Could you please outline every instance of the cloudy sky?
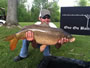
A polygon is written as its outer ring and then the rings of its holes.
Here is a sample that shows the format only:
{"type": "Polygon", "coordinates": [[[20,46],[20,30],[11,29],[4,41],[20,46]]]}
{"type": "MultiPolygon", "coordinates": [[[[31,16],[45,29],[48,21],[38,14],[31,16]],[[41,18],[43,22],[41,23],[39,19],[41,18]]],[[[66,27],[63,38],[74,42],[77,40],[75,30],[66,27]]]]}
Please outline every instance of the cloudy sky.
{"type": "Polygon", "coordinates": [[[59,6],[63,7],[64,6],[65,7],[70,6],[74,6],[75,5],[75,1],[77,0],[59,0],[59,6]]]}

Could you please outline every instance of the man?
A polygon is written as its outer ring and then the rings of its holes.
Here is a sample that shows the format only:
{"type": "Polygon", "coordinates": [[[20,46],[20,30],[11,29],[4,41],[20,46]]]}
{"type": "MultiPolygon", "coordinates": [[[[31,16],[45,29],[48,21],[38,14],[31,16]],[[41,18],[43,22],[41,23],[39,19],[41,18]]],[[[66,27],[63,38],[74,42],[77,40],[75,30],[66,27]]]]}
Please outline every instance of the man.
{"type": "MultiPolygon", "coordinates": [[[[28,39],[23,40],[23,42],[21,50],[19,55],[14,58],[14,61],[19,61],[27,57],[28,55],[28,47],[31,40],[32,42],[34,38],[33,37],[33,32],[29,31],[27,32],[26,33],[26,38],[28,39]]],[[[51,22],[50,21],[50,11],[45,9],[42,9],[40,12],[39,18],[40,22],[37,22],[34,24],[39,25],[45,23],[49,25],[49,26],[53,28],[57,28],[56,25],[51,22]]],[[[49,50],[50,46],[47,46],[43,52],[43,55],[46,56],[51,56],[51,55],[49,50]]],[[[64,38],[62,40],[61,38],[58,42],[61,44],[62,44],[69,41],[67,40],[69,39],[64,38]]],[[[40,47],[40,45],[37,46],[40,47]]]]}

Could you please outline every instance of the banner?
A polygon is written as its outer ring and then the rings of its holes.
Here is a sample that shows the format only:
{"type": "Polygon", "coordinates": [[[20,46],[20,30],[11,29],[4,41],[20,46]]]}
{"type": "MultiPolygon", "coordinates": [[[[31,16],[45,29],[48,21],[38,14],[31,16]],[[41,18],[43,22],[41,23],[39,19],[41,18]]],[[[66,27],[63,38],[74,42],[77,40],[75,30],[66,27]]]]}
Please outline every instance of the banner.
{"type": "Polygon", "coordinates": [[[61,7],[61,19],[60,24],[61,22],[60,26],[61,28],[68,32],[72,34],[85,35],[90,35],[90,7],[61,7]]]}

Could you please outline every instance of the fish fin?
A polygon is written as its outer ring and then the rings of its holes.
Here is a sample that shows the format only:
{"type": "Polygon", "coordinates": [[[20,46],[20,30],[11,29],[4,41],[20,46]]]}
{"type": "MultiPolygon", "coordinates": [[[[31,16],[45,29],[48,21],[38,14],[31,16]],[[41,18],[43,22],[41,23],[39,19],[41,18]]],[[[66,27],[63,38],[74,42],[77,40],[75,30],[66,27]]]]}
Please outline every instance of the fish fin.
{"type": "Polygon", "coordinates": [[[33,48],[37,48],[37,44],[35,40],[32,41],[32,46],[33,48]]]}
{"type": "Polygon", "coordinates": [[[8,36],[4,39],[4,41],[8,41],[12,40],[15,36],[15,34],[8,36]]]}
{"type": "Polygon", "coordinates": [[[61,44],[56,44],[55,46],[58,50],[61,46],[61,44]]]}
{"type": "Polygon", "coordinates": [[[5,41],[9,41],[10,43],[10,50],[14,50],[16,47],[16,45],[18,41],[18,39],[17,39],[15,34],[8,36],[3,40],[5,41]]]}
{"type": "Polygon", "coordinates": [[[45,49],[47,45],[41,45],[40,48],[40,52],[43,52],[45,49]]]}
{"type": "Polygon", "coordinates": [[[74,42],[75,40],[75,38],[72,38],[68,41],[70,42],[74,42]]]}
{"type": "Polygon", "coordinates": [[[16,47],[16,43],[17,45],[18,40],[15,36],[11,41],[10,39],[10,50],[14,50],[16,47]]]}

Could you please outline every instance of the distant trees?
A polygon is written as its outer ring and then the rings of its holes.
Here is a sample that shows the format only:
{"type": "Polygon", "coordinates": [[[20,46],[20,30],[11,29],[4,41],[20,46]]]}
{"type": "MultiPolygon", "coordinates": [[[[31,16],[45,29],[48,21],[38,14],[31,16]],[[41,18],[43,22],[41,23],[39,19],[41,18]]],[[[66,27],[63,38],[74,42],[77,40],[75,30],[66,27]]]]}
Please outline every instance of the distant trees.
{"type": "Polygon", "coordinates": [[[90,6],[90,0],[77,0],[77,6],[90,6]]]}
{"type": "Polygon", "coordinates": [[[29,18],[30,18],[30,14],[25,7],[25,4],[24,3],[28,0],[19,0],[18,5],[18,21],[22,22],[26,22],[30,21],[29,18]]]}
{"type": "Polygon", "coordinates": [[[87,6],[87,0],[79,0],[78,3],[79,6],[87,6]]]}
{"type": "MultiPolygon", "coordinates": [[[[41,9],[49,9],[51,13],[51,21],[56,22],[60,21],[60,11],[59,13],[60,7],[57,5],[58,1],[59,0],[52,0],[52,2],[48,2],[48,0],[34,0],[32,4],[32,8],[29,10],[26,9],[25,4],[25,2],[28,0],[0,0],[0,7],[6,8],[5,9],[7,17],[7,18],[8,25],[13,24],[18,25],[18,21],[21,22],[36,22],[38,19],[39,13],[41,9]],[[9,1],[9,5],[8,3],[9,7],[11,5],[14,5],[12,6],[9,8],[8,7],[8,12],[7,9],[7,4],[9,1]],[[18,1],[18,5],[17,7],[17,3],[18,1]],[[11,20],[8,19],[9,17],[11,20]],[[11,23],[9,22],[14,21],[11,23]],[[15,12],[17,13],[12,13],[15,12]],[[15,3],[12,3],[13,2],[15,3]],[[10,11],[11,10],[13,11],[10,11]]],[[[90,6],[90,0],[79,0],[77,1],[78,5],[79,6],[90,6]]]]}
{"type": "Polygon", "coordinates": [[[30,21],[34,22],[38,20],[39,13],[41,9],[49,9],[51,12],[51,20],[54,21],[60,21],[60,17],[59,6],[58,6],[56,1],[54,2],[48,2],[48,0],[34,0],[32,6],[31,10],[26,11],[28,10],[26,9],[24,3],[19,3],[18,12],[19,21],[30,21]]]}
{"type": "MultiPolygon", "coordinates": [[[[50,2],[47,1],[49,0],[36,0],[38,1],[34,0],[34,1],[33,5],[34,9],[39,8],[37,9],[38,13],[37,11],[37,18],[41,9],[49,9],[51,13],[51,21],[58,22],[56,21],[60,21],[60,12],[59,11],[60,7],[58,6],[56,1],[50,2]]],[[[32,11],[32,10],[31,9],[31,11],[32,11]]]]}
{"type": "Polygon", "coordinates": [[[48,2],[48,0],[34,0],[32,6],[33,7],[29,10],[26,9],[25,4],[25,2],[28,0],[0,0],[0,6],[4,8],[5,8],[7,17],[7,23],[6,21],[7,25],[18,25],[18,21],[21,22],[36,22],[38,19],[39,13],[41,9],[49,9],[51,13],[51,21],[57,22],[60,21],[60,14],[59,10],[60,8],[57,4],[58,0],[56,1],[57,0],[53,0],[53,2],[48,2]],[[17,7],[17,3],[18,1],[18,5],[17,7]],[[9,4],[7,5],[7,2],[9,4]],[[6,7],[8,6],[9,6],[10,7],[6,7]]]}
{"type": "Polygon", "coordinates": [[[7,0],[0,0],[0,7],[2,7],[6,9],[7,7],[7,0]]]}
{"type": "Polygon", "coordinates": [[[57,2],[52,2],[51,5],[52,7],[48,9],[51,11],[51,20],[55,22],[60,22],[60,11],[59,13],[60,9],[60,8],[57,4],[57,2]]]}
{"type": "MultiPolygon", "coordinates": [[[[0,8],[4,8],[5,10],[5,14],[6,16],[7,8],[7,0],[0,0],[0,8]]],[[[0,15],[2,15],[2,12],[0,10],[0,15]]]]}

